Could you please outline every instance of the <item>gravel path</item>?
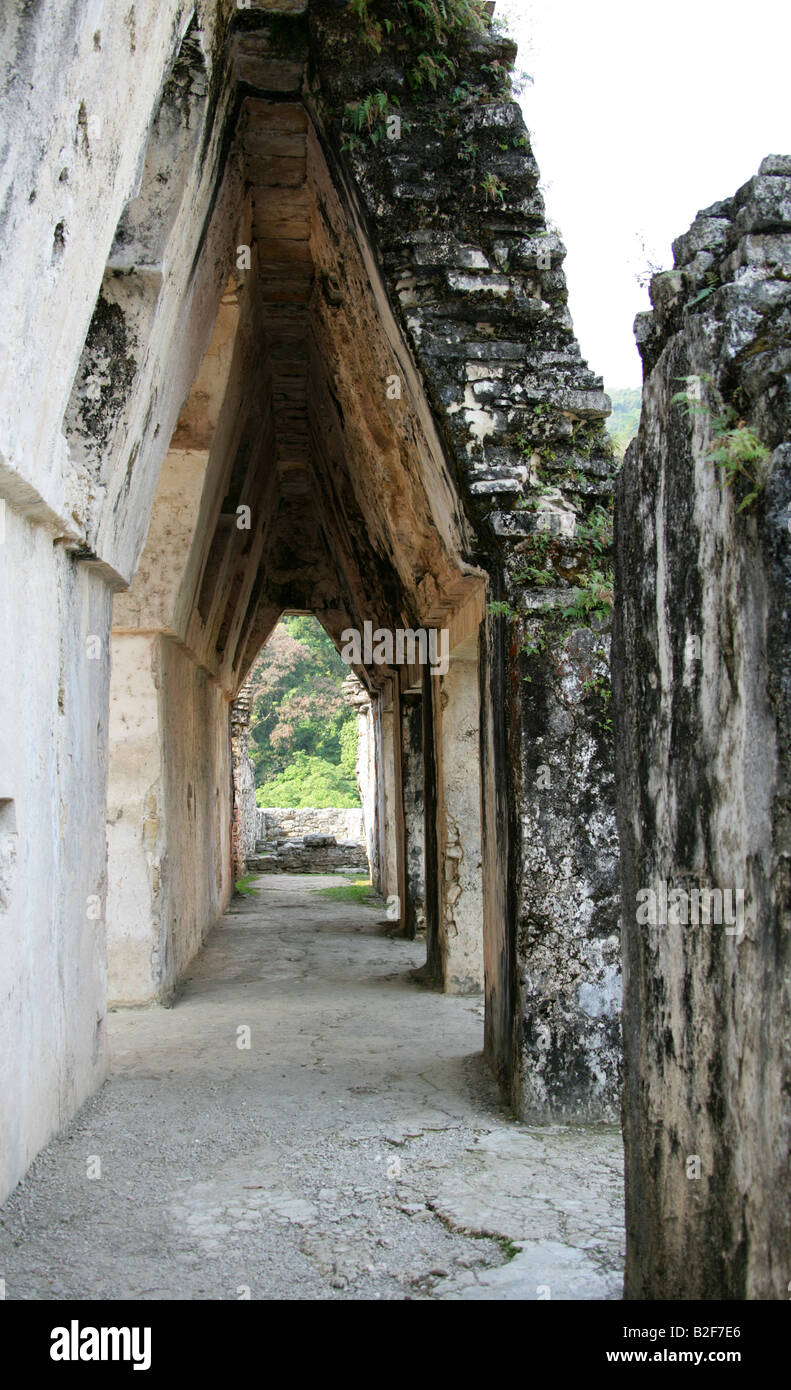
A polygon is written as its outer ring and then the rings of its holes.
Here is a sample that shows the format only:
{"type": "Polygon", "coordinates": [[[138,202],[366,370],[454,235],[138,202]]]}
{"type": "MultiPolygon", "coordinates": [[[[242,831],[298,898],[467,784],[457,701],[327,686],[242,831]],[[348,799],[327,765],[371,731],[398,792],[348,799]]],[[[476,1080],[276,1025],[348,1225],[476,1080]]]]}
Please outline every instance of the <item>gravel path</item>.
{"type": "Polygon", "coordinates": [[[236,900],[195,962],[173,1007],[118,1011],[111,1015],[112,1077],[63,1134],[46,1148],[0,1212],[0,1269],[9,1299],[388,1299],[619,1298],[622,1266],[622,1145],[613,1126],[531,1128],[508,1121],[481,1057],[483,1000],[443,996],[417,983],[410,972],[425,959],[425,946],[388,937],[381,909],[330,902],[315,891],[339,879],[277,875],[261,878],[257,896],[236,900]]]}

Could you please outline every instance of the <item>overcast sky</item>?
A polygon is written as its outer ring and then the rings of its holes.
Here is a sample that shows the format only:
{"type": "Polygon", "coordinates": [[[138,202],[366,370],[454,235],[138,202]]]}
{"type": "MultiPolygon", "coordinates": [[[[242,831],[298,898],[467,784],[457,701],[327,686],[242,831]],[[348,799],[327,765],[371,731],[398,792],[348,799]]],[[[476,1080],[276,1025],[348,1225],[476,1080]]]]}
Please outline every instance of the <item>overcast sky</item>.
{"type": "Polygon", "coordinates": [[[550,218],[558,224],[568,251],[566,266],[572,315],[584,355],[610,388],[641,385],[641,368],[632,333],[634,315],[650,303],[635,278],[651,261],[666,268],[672,264],[671,241],[687,229],[699,209],[730,195],[755,172],[767,153],[791,153],[791,5],[785,0],[663,0],[498,0],[496,14],[509,19],[509,31],[519,44],[518,65],[534,77],[520,99],[539,164],[550,218]]]}

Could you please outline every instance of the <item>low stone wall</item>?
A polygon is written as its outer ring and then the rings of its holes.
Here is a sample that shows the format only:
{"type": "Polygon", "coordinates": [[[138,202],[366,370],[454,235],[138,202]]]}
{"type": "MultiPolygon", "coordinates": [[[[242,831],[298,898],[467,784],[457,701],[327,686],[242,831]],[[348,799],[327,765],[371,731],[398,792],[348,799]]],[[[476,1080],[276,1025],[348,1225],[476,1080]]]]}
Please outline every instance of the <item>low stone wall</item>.
{"type": "Polygon", "coordinates": [[[351,841],[338,842],[332,837],[307,835],[304,839],[290,840],[276,846],[270,843],[262,846],[248,861],[247,870],[256,873],[330,873],[338,871],[351,871],[369,874],[369,866],[364,845],[351,841]]]}
{"type": "Polygon", "coordinates": [[[369,873],[370,868],[366,845],[363,812],[358,809],[332,808],[257,808],[257,840],[254,855],[248,858],[247,867],[252,872],[286,872],[323,873],[339,871],[356,871],[369,873]]]}
{"type": "Polygon", "coordinates": [[[362,809],[356,808],[259,808],[256,817],[256,840],[261,841],[294,840],[309,835],[333,836],[337,841],[350,840],[364,844],[365,834],[362,809]]]}

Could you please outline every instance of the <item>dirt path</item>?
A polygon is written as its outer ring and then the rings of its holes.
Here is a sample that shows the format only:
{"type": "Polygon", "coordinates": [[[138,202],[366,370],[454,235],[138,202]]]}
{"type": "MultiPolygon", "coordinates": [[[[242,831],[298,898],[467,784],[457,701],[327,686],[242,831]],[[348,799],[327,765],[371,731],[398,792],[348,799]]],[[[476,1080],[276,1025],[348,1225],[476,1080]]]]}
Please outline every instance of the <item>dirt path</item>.
{"type": "Polygon", "coordinates": [[[330,902],[314,891],[339,879],[274,876],[260,880],[259,896],[238,900],[209,938],[174,1006],[111,1014],[112,1078],[64,1134],[47,1147],[0,1213],[0,1269],[9,1299],[79,1298],[188,1299],[619,1298],[622,1266],[621,1136],[611,1126],[531,1128],[508,1121],[482,1060],[483,1001],[442,996],[415,983],[408,972],[424,960],[425,947],[386,936],[380,909],[330,902]]]}

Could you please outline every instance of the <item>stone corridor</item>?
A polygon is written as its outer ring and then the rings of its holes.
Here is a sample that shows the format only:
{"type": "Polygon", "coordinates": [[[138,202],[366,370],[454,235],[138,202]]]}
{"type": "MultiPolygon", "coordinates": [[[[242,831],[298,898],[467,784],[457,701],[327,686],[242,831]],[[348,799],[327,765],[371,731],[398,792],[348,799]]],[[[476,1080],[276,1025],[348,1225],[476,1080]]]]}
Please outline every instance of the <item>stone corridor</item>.
{"type": "Polygon", "coordinates": [[[274,875],[258,880],[256,896],[236,898],[191,968],[171,1005],[110,1013],[111,1077],[62,1135],[45,1148],[2,1211],[0,1262],[8,1299],[619,1299],[623,1262],[622,1141],[614,1125],[527,1127],[508,1118],[482,1057],[484,997],[443,995],[427,988],[411,973],[425,960],[425,946],[391,935],[382,905],[365,906],[329,899],[318,892],[339,878],[274,875]]]}

